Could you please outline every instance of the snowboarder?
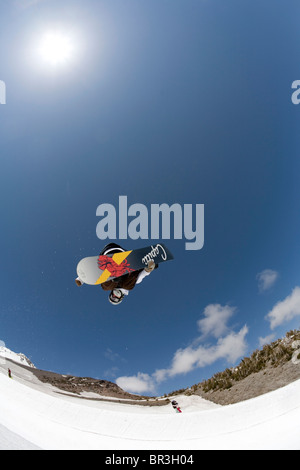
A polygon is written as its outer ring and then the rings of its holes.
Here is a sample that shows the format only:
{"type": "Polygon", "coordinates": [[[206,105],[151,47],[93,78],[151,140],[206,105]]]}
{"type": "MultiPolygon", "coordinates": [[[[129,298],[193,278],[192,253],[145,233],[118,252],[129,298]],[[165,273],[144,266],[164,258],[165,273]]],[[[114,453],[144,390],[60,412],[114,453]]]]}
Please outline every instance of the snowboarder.
{"type": "MultiPolygon", "coordinates": [[[[129,291],[133,289],[135,285],[141,283],[144,278],[151,273],[154,269],[158,267],[153,260],[150,260],[148,264],[145,268],[129,273],[123,275],[119,277],[105,282],[101,284],[102,289],[106,291],[110,291],[108,299],[112,305],[119,305],[124,298],[124,296],[129,294],[129,291]]],[[[117,244],[113,243],[109,243],[109,244],[105,246],[99,255],[106,255],[106,256],[121,252],[127,251],[117,244]]],[[[76,280],[76,284],[80,287],[84,282],[78,277],[76,280]]]]}
{"type": "MultiPolygon", "coordinates": [[[[124,298],[124,296],[129,294],[129,291],[133,289],[135,285],[140,283],[145,277],[151,273],[156,266],[153,260],[151,260],[146,268],[130,273],[124,275],[119,278],[114,279],[101,284],[102,289],[110,292],[108,299],[112,305],[117,305],[121,303],[124,298]]],[[[121,247],[115,243],[107,244],[99,255],[105,255],[112,254],[126,251],[121,247]]]]}
{"type": "Polygon", "coordinates": [[[182,412],[179,406],[177,401],[176,400],[172,400],[171,404],[172,404],[173,409],[177,412],[181,413],[182,412]]]}

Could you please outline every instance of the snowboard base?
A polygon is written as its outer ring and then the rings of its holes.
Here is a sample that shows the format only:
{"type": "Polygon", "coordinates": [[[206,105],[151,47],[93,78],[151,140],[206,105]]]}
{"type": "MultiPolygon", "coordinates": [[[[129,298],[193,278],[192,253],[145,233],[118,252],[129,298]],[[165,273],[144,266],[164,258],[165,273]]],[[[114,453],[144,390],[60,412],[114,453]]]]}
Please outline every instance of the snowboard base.
{"type": "MultiPolygon", "coordinates": [[[[85,284],[94,285],[99,285],[105,282],[135,271],[145,268],[150,260],[152,260],[157,264],[174,259],[173,255],[164,244],[160,243],[158,244],[139,249],[121,252],[109,255],[102,255],[83,258],[77,265],[77,273],[79,277],[85,284]]],[[[78,285],[80,284],[76,281],[78,285]]]]}

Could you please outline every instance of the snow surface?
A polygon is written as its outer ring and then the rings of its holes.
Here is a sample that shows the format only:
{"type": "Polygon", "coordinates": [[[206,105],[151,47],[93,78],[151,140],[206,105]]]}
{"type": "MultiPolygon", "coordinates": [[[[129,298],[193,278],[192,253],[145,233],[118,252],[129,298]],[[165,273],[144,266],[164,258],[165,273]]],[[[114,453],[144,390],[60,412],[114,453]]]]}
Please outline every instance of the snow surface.
{"type": "Polygon", "coordinates": [[[21,353],[16,353],[7,348],[3,346],[0,346],[0,360],[1,362],[1,358],[5,358],[10,359],[23,365],[35,368],[34,364],[23,354],[21,353]]]}
{"type": "Polygon", "coordinates": [[[300,380],[280,389],[250,400],[229,406],[216,405],[197,396],[175,396],[183,412],[176,414],[171,405],[156,407],[152,407],[86,399],[67,395],[50,385],[41,383],[29,370],[8,359],[0,359],[0,449],[43,449],[48,450],[70,449],[139,450],[254,449],[300,449],[300,380]],[[13,379],[8,378],[7,368],[11,368],[13,379]]]}

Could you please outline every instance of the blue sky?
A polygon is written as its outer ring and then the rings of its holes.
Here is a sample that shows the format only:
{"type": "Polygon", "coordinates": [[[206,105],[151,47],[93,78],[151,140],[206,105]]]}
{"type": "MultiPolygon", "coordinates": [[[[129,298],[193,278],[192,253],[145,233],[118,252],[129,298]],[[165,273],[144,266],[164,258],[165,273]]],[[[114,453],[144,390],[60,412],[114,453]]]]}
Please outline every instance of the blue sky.
{"type": "MultiPolygon", "coordinates": [[[[293,81],[300,79],[298,54],[299,32],[297,21],[299,6],[296,1],[180,0],[125,1],[91,0],[13,0],[0,6],[0,79],[6,83],[6,105],[0,105],[1,191],[0,205],[2,254],[0,324],[0,339],[9,349],[26,354],[38,368],[59,372],[111,380],[130,391],[149,394],[161,394],[192,385],[235,363],[258,347],[265,338],[274,339],[299,326],[300,304],[299,142],[300,110],[291,100],[293,81]],[[205,204],[205,245],[200,251],[185,251],[185,240],[164,240],[175,256],[175,260],[162,266],[133,291],[118,308],[112,308],[101,288],[88,286],[78,289],[74,283],[77,262],[83,257],[98,254],[104,244],[96,235],[96,208],[103,203],[118,205],[119,195],[127,195],[129,205],[140,202],[150,210],[151,204],[205,204]],[[69,39],[72,52],[57,65],[38,52],[46,33],[54,31],[69,39]]],[[[149,245],[151,241],[128,239],[119,243],[129,249],[149,245]]]]}

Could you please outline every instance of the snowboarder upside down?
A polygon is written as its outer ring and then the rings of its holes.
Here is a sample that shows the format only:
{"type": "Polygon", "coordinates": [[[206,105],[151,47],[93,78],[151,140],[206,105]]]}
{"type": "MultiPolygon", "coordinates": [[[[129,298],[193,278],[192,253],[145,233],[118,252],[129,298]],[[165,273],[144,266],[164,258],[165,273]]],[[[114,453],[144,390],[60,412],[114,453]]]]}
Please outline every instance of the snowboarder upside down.
{"type": "MultiPolygon", "coordinates": [[[[153,271],[157,266],[153,260],[150,260],[146,268],[131,272],[123,275],[119,277],[105,282],[101,284],[102,289],[106,291],[110,291],[108,299],[112,305],[117,305],[121,303],[125,296],[129,294],[129,291],[133,289],[135,285],[141,283],[143,279],[153,271]]],[[[127,251],[115,243],[110,243],[105,246],[99,255],[111,256],[113,254],[127,251]]],[[[76,279],[76,283],[79,287],[84,283],[79,277],[76,279]]]]}

